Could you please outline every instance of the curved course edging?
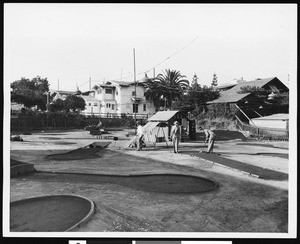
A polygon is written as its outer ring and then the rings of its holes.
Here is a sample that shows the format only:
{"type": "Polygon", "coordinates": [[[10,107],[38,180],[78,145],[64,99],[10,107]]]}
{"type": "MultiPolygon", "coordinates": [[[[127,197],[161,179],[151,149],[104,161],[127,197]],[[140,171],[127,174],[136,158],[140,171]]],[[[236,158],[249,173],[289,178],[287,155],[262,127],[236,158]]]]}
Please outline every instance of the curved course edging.
{"type": "Polygon", "coordinates": [[[85,197],[76,195],[71,195],[69,196],[74,196],[79,197],[86,200],[90,202],[91,206],[90,205],[90,209],[88,213],[82,220],[75,224],[73,226],[66,230],[66,232],[70,231],[77,227],[78,227],[83,224],[87,222],[94,213],[95,211],[95,205],[93,201],[85,197]]]}
{"type": "Polygon", "coordinates": [[[65,230],[61,230],[65,232],[66,232],[70,231],[84,223],[88,221],[90,217],[94,214],[95,209],[95,205],[93,201],[85,197],[77,195],[69,194],[64,194],[60,195],[49,195],[37,197],[34,197],[10,202],[10,204],[16,204],[24,202],[33,202],[40,199],[55,198],[61,198],[65,197],[78,198],[82,199],[90,203],[90,207],[88,212],[84,218],[83,218],[72,226],[65,230]]]}
{"type": "MultiPolygon", "coordinates": [[[[205,192],[213,190],[218,187],[218,183],[216,181],[206,178],[198,176],[193,175],[181,174],[170,174],[166,173],[162,174],[157,173],[147,174],[124,174],[120,175],[116,174],[99,174],[87,173],[69,172],[49,171],[37,171],[40,173],[62,174],[71,175],[93,176],[97,176],[102,177],[100,176],[111,177],[138,177],[157,176],[171,176],[188,177],[198,179],[200,179],[204,181],[209,182],[213,184],[213,186],[207,189],[201,191],[201,192],[205,192]]],[[[184,192],[187,193],[192,193],[190,192],[184,192]]]]}

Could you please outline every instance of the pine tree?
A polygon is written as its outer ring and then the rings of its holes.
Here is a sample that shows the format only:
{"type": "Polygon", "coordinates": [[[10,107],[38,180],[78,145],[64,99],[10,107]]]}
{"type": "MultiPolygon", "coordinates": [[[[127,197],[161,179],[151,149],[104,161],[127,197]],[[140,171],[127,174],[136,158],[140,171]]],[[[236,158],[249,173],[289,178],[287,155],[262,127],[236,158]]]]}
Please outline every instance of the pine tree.
{"type": "Polygon", "coordinates": [[[197,88],[199,86],[198,82],[198,78],[196,74],[196,72],[193,77],[191,87],[193,88],[197,88]]]}
{"type": "Polygon", "coordinates": [[[214,87],[218,85],[217,76],[215,72],[213,75],[213,77],[212,81],[211,86],[214,87]]]}

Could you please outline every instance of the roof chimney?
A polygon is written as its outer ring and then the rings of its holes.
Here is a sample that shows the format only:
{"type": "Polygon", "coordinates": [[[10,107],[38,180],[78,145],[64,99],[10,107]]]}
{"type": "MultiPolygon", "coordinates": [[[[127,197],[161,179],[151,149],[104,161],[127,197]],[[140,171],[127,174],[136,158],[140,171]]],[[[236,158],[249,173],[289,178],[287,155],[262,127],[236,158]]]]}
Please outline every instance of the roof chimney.
{"type": "Polygon", "coordinates": [[[247,81],[242,78],[244,77],[241,77],[241,78],[237,80],[237,84],[242,83],[247,81]]]}

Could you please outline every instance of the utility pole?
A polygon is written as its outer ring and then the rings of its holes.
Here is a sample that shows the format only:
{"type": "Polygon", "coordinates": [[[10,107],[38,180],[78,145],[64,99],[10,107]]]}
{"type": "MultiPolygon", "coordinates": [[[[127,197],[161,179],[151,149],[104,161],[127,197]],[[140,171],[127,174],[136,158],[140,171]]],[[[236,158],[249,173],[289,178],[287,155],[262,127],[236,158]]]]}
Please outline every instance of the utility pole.
{"type": "Polygon", "coordinates": [[[153,68],[153,77],[155,80],[155,68],[153,68]]]}
{"type": "Polygon", "coordinates": [[[89,79],[89,91],[91,91],[91,76],[89,79]]]}
{"type": "Polygon", "coordinates": [[[134,104],[133,106],[134,110],[134,114],[135,130],[135,135],[137,132],[136,117],[136,108],[137,110],[136,101],[136,73],[135,58],[135,49],[133,49],[134,66],[134,81],[135,93],[134,104]]]}

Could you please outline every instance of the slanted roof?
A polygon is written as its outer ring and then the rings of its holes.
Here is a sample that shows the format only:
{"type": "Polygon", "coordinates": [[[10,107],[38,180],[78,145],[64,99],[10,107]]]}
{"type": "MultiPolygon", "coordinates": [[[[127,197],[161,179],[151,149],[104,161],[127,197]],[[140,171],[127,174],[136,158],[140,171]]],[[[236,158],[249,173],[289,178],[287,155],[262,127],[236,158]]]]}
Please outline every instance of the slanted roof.
{"type": "Polygon", "coordinates": [[[250,95],[250,93],[247,93],[239,94],[235,92],[228,92],[231,90],[229,90],[222,93],[221,91],[220,95],[221,94],[219,98],[215,100],[208,102],[207,103],[207,104],[218,103],[233,103],[238,101],[250,95]]]}
{"type": "Polygon", "coordinates": [[[152,132],[152,130],[161,122],[148,122],[147,124],[143,126],[143,132],[146,132],[144,133],[148,132],[152,132]]]}
{"type": "Polygon", "coordinates": [[[166,122],[172,118],[175,114],[179,112],[179,110],[175,110],[177,111],[160,111],[155,114],[149,119],[148,120],[148,121],[165,122],[166,122]]]}
{"type": "Polygon", "coordinates": [[[115,83],[120,86],[127,86],[134,85],[134,82],[122,81],[112,81],[110,82],[115,83]]]}
{"type": "Polygon", "coordinates": [[[289,114],[275,114],[271,115],[262,117],[254,118],[251,120],[288,120],[289,118],[289,114]]]}
{"type": "Polygon", "coordinates": [[[215,87],[216,90],[229,89],[237,85],[238,84],[225,84],[223,85],[219,85],[215,87]]]}
{"type": "Polygon", "coordinates": [[[82,98],[87,101],[95,101],[100,102],[102,101],[92,96],[85,95],[81,95],[82,98]]]}
{"type": "Polygon", "coordinates": [[[77,91],[73,91],[59,90],[52,90],[53,93],[57,93],[63,95],[74,95],[78,92],[77,91]]]}
{"type": "Polygon", "coordinates": [[[242,82],[237,84],[232,88],[229,90],[227,91],[235,92],[239,91],[241,88],[242,87],[247,86],[251,86],[251,87],[253,86],[262,88],[266,85],[271,81],[275,79],[277,77],[273,77],[269,78],[263,79],[252,80],[254,81],[242,82]]]}
{"type": "MultiPolygon", "coordinates": [[[[104,87],[117,87],[115,86],[126,87],[133,86],[135,83],[136,82],[120,81],[108,81],[102,84],[100,84],[97,86],[104,87]]],[[[144,86],[144,83],[140,82],[137,81],[136,84],[137,86],[140,85],[144,86]]]]}
{"type": "Polygon", "coordinates": [[[253,86],[261,88],[263,88],[269,83],[273,81],[279,81],[281,86],[285,87],[288,89],[282,82],[275,77],[270,77],[272,78],[260,79],[259,79],[247,82],[242,82],[237,84],[232,88],[228,90],[221,92],[219,98],[213,101],[208,102],[208,104],[215,103],[231,103],[236,102],[246,97],[252,93],[245,93],[241,94],[237,92],[240,91],[241,87],[248,86],[253,86]]]}

